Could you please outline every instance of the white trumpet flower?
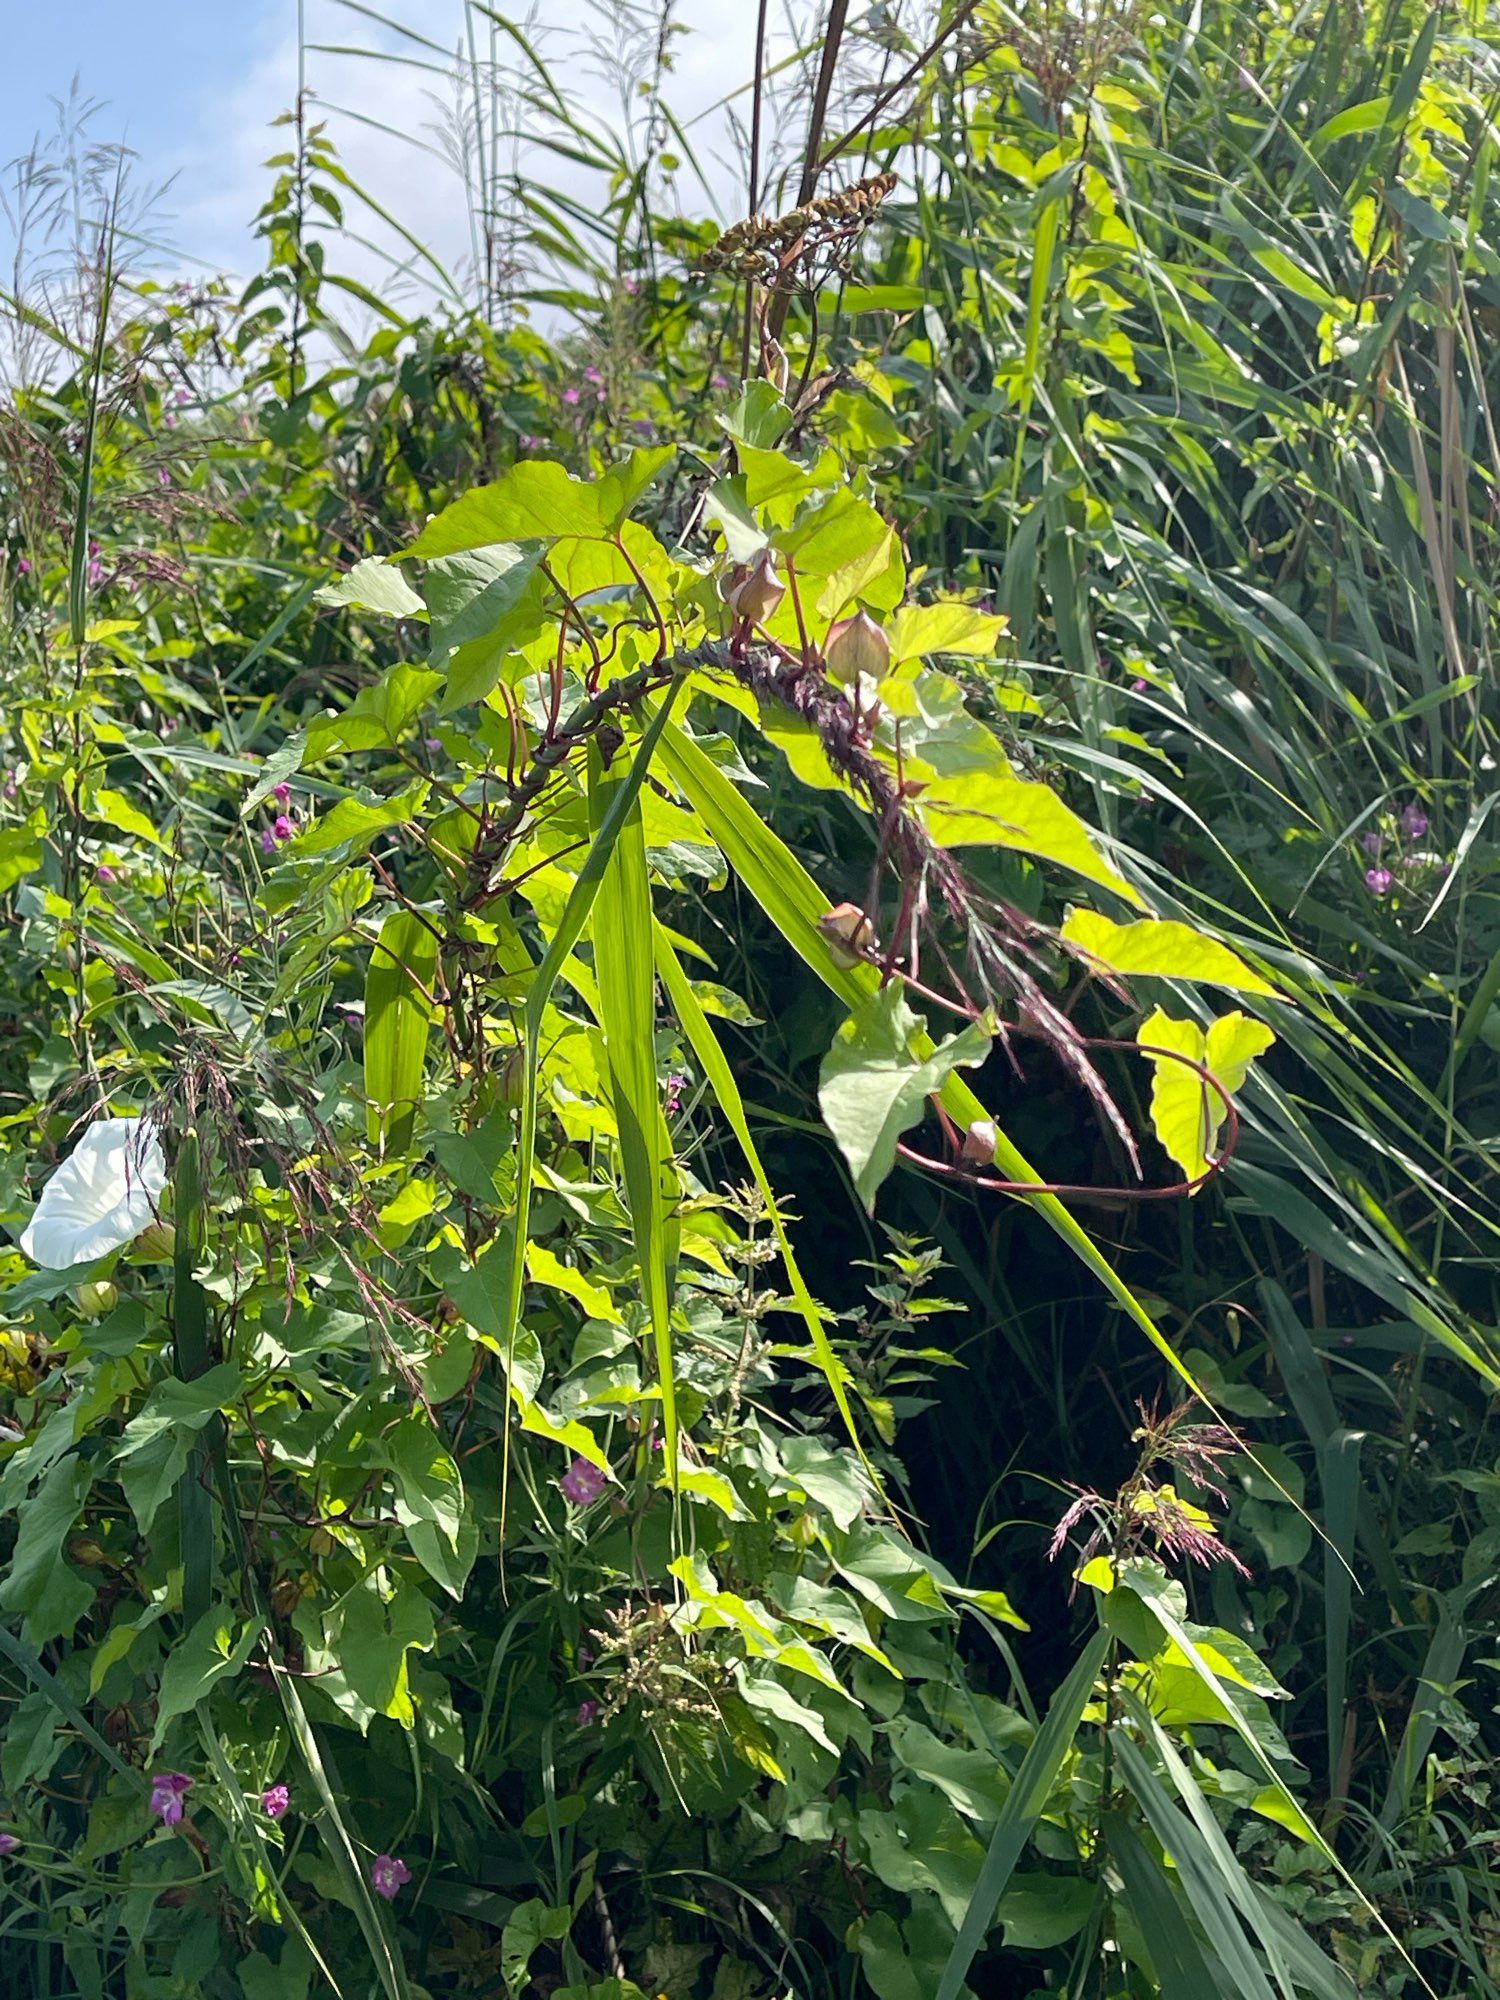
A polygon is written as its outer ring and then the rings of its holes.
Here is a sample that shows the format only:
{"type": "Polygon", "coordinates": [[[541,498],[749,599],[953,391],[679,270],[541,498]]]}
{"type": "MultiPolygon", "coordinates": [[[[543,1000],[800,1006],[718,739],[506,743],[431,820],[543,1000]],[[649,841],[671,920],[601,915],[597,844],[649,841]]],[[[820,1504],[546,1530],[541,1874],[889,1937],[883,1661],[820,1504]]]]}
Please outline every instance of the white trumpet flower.
{"type": "Polygon", "coordinates": [[[167,1180],[164,1154],[154,1131],[137,1116],[103,1118],[92,1124],[43,1189],[38,1205],[19,1242],[22,1253],[44,1269],[63,1270],[90,1263],[131,1241],[156,1220],[158,1201],[167,1180]]]}

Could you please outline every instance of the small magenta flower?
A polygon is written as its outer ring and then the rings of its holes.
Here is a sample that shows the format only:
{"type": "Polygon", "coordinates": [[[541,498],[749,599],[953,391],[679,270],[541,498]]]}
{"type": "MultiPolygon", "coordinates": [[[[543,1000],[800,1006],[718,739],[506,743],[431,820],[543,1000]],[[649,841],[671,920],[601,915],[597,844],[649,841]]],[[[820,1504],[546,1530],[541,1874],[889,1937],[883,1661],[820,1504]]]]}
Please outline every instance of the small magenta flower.
{"type": "Polygon", "coordinates": [[[171,475],[166,467],[159,467],[158,472],[158,485],[164,489],[171,487],[171,475]]]}
{"type": "Polygon", "coordinates": [[[393,1900],[401,1887],[411,1880],[410,1870],[400,1858],[381,1853],[371,1865],[370,1876],[373,1891],[386,1900],[393,1900]]]}
{"type": "Polygon", "coordinates": [[[1138,676],[1131,681],[1131,691],[1138,694],[1149,691],[1150,684],[1144,677],[1138,676]]]}
{"type": "Polygon", "coordinates": [[[600,1711],[600,1705],[598,1701],[593,1699],[586,1699],[579,1706],[576,1718],[577,1725],[581,1728],[590,1727],[596,1720],[600,1711]]]}
{"type": "Polygon", "coordinates": [[[279,842],[287,842],[294,838],[296,829],[294,820],[284,813],[277,816],[271,829],[275,840],[279,842]]]}
{"type": "Polygon", "coordinates": [[[18,788],[15,772],[11,770],[7,770],[0,785],[0,797],[9,802],[17,796],[18,788]]]}
{"type": "Polygon", "coordinates": [[[0,1832],[0,1857],[8,1857],[19,1849],[21,1842],[15,1834],[8,1832],[0,1832]]]}
{"type": "Polygon", "coordinates": [[[179,387],[175,392],[174,400],[180,406],[186,405],[190,400],[190,393],[185,387],[179,387]]]}
{"type": "Polygon", "coordinates": [[[194,1782],[189,1775],[168,1771],[152,1778],[149,1804],[150,1810],[169,1826],[178,1824],[184,1816],[183,1798],[194,1782]]]}
{"type": "Polygon", "coordinates": [[[96,880],[100,883],[106,885],[115,883],[118,879],[117,871],[107,864],[100,864],[96,869],[96,880]]]}
{"type": "Polygon", "coordinates": [[[280,804],[284,806],[291,799],[292,793],[290,785],[284,781],[275,785],[272,794],[273,798],[280,804]]]}
{"type": "Polygon", "coordinates": [[[96,587],[103,582],[105,573],[102,563],[96,556],[89,560],[87,579],[90,586],[96,587]]]}
{"type": "Polygon", "coordinates": [[[681,1106],[687,1079],[682,1073],[672,1072],[667,1076],[665,1088],[665,1108],[667,1115],[672,1116],[677,1114],[681,1106]]]}
{"type": "Polygon", "coordinates": [[[262,853],[268,856],[273,855],[276,851],[276,841],[274,833],[269,826],[261,830],[259,841],[262,853]]]}
{"type": "Polygon", "coordinates": [[[290,1802],[289,1788],[284,1784],[276,1784],[266,1789],[261,1796],[261,1806],[266,1815],[273,1820],[278,1820],[287,1812],[290,1802]]]}
{"type": "Polygon", "coordinates": [[[730,378],[722,372],[715,372],[710,378],[710,387],[717,391],[727,390],[731,385],[730,378]]]}
{"type": "Polygon", "coordinates": [[[442,739],[433,736],[424,737],[424,746],[430,753],[440,753],[444,747],[442,739]]]}
{"type": "Polygon", "coordinates": [[[29,574],[32,566],[28,558],[22,557],[19,558],[16,566],[18,574],[23,575],[29,574]]]}
{"type": "Polygon", "coordinates": [[[1381,897],[1387,894],[1393,885],[1393,877],[1391,871],[1383,867],[1376,867],[1367,871],[1365,878],[1366,889],[1374,896],[1381,897]]]}
{"type": "Polygon", "coordinates": [[[546,441],[539,435],[528,433],[521,433],[518,438],[518,444],[523,451],[532,452],[543,450],[546,441]]]}
{"type": "Polygon", "coordinates": [[[577,405],[581,399],[581,393],[576,385],[570,385],[562,391],[562,400],[566,405],[573,406],[577,405]]]}
{"type": "Polygon", "coordinates": [[[603,377],[599,369],[590,365],[583,370],[583,379],[591,385],[598,385],[602,383],[603,377]]]}
{"type": "Polygon", "coordinates": [[[605,1490],[608,1483],[604,1474],[588,1460],[575,1456],[567,1473],[559,1479],[558,1485],[565,1497],[574,1505],[585,1506],[595,1502],[605,1490]]]}
{"type": "Polygon", "coordinates": [[[1421,806],[1414,803],[1410,803],[1403,808],[1400,817],[1400,825],[1402,833],[1407,839],[1414,840],[1423,838],[1428,833],[1430,822],[1428,816],[1421,806]]]}

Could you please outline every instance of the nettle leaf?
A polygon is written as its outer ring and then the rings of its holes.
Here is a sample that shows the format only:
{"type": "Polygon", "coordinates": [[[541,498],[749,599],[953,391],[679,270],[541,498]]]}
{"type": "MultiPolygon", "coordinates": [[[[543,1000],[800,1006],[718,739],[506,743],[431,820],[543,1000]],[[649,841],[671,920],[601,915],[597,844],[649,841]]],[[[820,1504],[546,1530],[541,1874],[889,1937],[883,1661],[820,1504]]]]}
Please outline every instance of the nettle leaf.
{"type": "Polygon", "coordinates": [[[905,1001],[900,986],[892,982],[860,1016],[851,1015],[840,1028],[820,1071],[819,1102],[826,1122],[844,1156],[861,1198],[872,1212],[878,1188],[894,1166],[899,1136],[922,1119],[928,1097],[939,1091],[955,1069],[979,1067],[988,1055],[993,1034],[976,1023],[942,1042],[924,1059],[911,1052],[912,1037],[922,1024],[905,1001]]]}
{"type": "Polygon", "coordinates": [[[314,592],[314,601],[327,606],[357,608],[395,617],[424,617],[428,608],[397,567],[382,558],[370,557],[359,561],[346,573],[314,592]]]}
{"type": "Polygon", "coordinates": [[[374,685],[362,689],[342,714],[319,717],[308,725],[303,764],[310,767],[334,752],[392,748],[396,745],[441,685],[441,676],[431,670],[402,662],[394,666],[374,685]]]}
{"type": "Polygon", "coordinates": [[[387,1458],[396,1482],[394,1512],[423,1568],[451,1596],[460,1599],[478,1549],[478,1532],[467,1512],[460,1470],[430,1423],[416,1416],[404,1420],[384,1439],[387,1458]]]}
{"type": "Polygon", "coordinates": [[[527,460],[510,467],[497,481],[471,490],[432,518],[405,554],[430,560],[496,544],[574,536],[607,539],[613,536],[646,490],[673,457],[676,447],[669,446],[635,448],[595,483],[577,479],[556,462],[527,460]]]}
{"type": "Polygon", "coordinates": [[[446,672],[463,662],[465,672],[452,674],[442,702],[445,711],[482,698],[496,683],[505,654],[536,635],[545,621],[545,607],[536,572],[544,548],[540,542],[504,544],[459,554],[431,564],[423,581],[433,631],[429,663],[433,671],[446,672]]]}
{"type": "Polygon", "coordinates": [[[746,381],[735,401],[719,416],[718,421],[725,433],[739,446],[767,449],[775,446],[792,421],[792,412],[786,401],[767,380],[758,378],[746,381]]]}
{"type": "Polygon", "coordinates": [[[72,1530],[91,1484],[90,1468],[80,1457],[70,1456],[51,1466],[34,1495],[19,1512],[19,1528],[9,1570],[0,1586],[0,1609],[25,1615],[25,1635],[29,1644],[40,1645],[55,1637],[68,1635],[93,1598],[93,1587],[63,1559],[64,1544],[72,1530]]]}
{"type": "MultiPolygon", "coordinates": [[[[1190,1181],[1205,1175],[1227,1113],[1219,1097],[1185,1062],[1161,1056],[1149,1056],[1154,1072],[1150,1116],[1159,1141],[1190,1181]]],[[[1206,1067],[1231,1094],[1242,1087],[1252,1061],[1274,1045],[1272,1029],[1236,1010],[1213,1022],[1206,1035],[1195,1021],[1171,1019],[1158,1008],[1139,1026],[1137,1046],[1169,1050],[1206,1067]]]]}
{"type": "Polygon", "coordinates": [[[412,820],[420,811],[430,787],[420,779],[397,796],[385,799],[354,795],[339,801],[330,811],[308,825],[297,838],[293,851],[296,856],[326,852],[345,846],[352,854],[364,850],[379,833],[412,820]]]}
{"type": "Polygon", "coordinates": [[[158,1694],[156,1723],[151,1745],[153,1754],[161,1747],[172,1719],[195,1708],[218,1681],[235,1675],[245,1663],[263,1631],[263,1620],[251,1620],[235,1635],[233,1616],[220,1606],[205,1614],[185,1637],[173,1645],[162,1674],[158,1694]]]}
{"type": "Polygon", "coordinates": [[[1046,783],[1022,780],[993,767],[940,774],[929,781],[917,800],[917,809],[932,838],[944,848],[991,844],[1030,853],[1051,861],[1108,888],[1139,908],[1142,897],[1102,857],[1087,826],[1046,783]]]}
{"type": "Polygon", "coordinates": [[[777,549],[794,562],[798,577],[827,580],[840,578],[836,590],[845,600],[856,592],[874,609],[892,610],[900,601],[905,587],[905,566],[899,543],[888,523],[870,503],[842,487],[775,537],[777,549]],[[853,591],[846,582],[856,579],[853,591]]]}
{"type": "Polygon", "coordinates": [[[1276,990],[1227,946],[1181,922],[1145,918],[1122,926],[1095,911],[1071,909],[1060,933],[1064,941],[1117,974],[1173,978],[1212,984],[1247,993],[1268,996],[1276,990]]]}
{"type": "Polygon", "coordinates": [[[982,659],[992,656],[1010,621],[1002,614],[989,614],[960,601],[942,601],[926,605],[907,605],[898,610],[886,629],[893,666],[917,658],[943,654],[982,659]]]}

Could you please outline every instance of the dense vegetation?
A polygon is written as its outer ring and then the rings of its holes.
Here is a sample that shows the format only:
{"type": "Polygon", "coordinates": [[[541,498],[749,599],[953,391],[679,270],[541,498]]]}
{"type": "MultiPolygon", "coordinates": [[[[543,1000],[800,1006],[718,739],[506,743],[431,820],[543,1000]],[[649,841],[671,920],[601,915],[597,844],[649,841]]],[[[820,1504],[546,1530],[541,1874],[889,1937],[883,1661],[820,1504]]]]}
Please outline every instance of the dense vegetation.
{"type": "Polygon", "coordinates": [[[10,386],[0,413],[0,1135],[0,1984],[20,2000],[510,1995],[512,2000],[1500,1996],[1494,1757],[1500,1752],[1497,1204],[1500,894],[1496,857],[1500,35],[1482,2],[889,7],[821,10],[800,52],[766,41],[748,107],[741,220],[713,224],[671,96],[672,11],[625,17],[615,49],[629,129],[600,136],[567,93],[566,66],[473,0],[455,144],[473,219],[473,269],[454,275],[352,182],[306,96],[283,127],[249,285],[152,280],[117,157],[82,143],[35,156],[14,182],[42,262],[7,300],[10,386]],[[390,288],[347,275],[372,229],[397,248],[390,288]]]}

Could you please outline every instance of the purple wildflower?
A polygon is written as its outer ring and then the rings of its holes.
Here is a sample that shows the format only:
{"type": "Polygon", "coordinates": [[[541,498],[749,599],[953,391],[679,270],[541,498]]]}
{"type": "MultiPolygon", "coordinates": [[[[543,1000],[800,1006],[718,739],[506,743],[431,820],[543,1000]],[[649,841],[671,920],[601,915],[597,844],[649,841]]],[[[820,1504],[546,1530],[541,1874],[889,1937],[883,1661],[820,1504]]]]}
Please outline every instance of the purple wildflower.
{"type": "Polygon", "coordinates": [[[284,806],[290,799],[292,794],[290,785],[284,781],[277,784],[273,789],[272,795],[279,804],[284,806]]]}
{"type": "Polygon", "coordinates": [[[710,387],[717,391],[727,390],[731,385],[730,378],[722,372],[715,372],[710,379],[710,387]]]}
{"type": "Polygon", "coordinates": [[[107,864],[100,864],[96,869],[96,880],[100,883],[106,885],[112,884],[118,880],[118,876],[116,870],[107,864]]]}
{"type": "Polygon", "coordinates": [[[539,435],[528,433],[521,433],[518,439],[518,444],[523,451],[534,452],[542,450],[545,445],[545,440],[539,435]]]}
{"type": "Polygon", "coordinates": [[[583,379],[591,385],[599,385],[604,379],[598,367],[590,366],[583,370],[583,379]]]}
{"type": "Polygon", "coordinates": [[[1377,867],[1369,869],[1365,876],[1365,886],[1371,894],[1378,897],[1386,895],[1393,885],[1393,877],[1391,871],[1383,867],[1377,867]]]}
{"type": "Polygon", "coordinates": [[[665,1090],[665,1109],[668,1116],[675,1115],[680,1110],[687,1079],[682,1073],[673,1072],[667,1076],[665,1090]]]}
{"type": "Polygon", "coordinates": [[[565,1497],[574,1505],[585,1506],[597,1500],[606,1489],[607,1481],[605,1475],[587,1459],[575,1456],[567,1473],[559,1479],[558,1485],[565,1497]]]}
{"type": "Polygon", "coordinates": [[[276,842],[274,833],[270,827],[262,828],[259,838],[262,853],[269,856],[274,854],[276,850],[276,842]]]}
{"type": "Polygon", "coordinates": [[[21,1844],[19,1839],[15,1834],[8,1832],[0,1832],[0,1857],[7,1857],[17,1851],[21,1844]]]}
{"type": "Polygon", "coordinates": [[[278,1820],[287,1812],[290,1802],[289,1788],[284,1784],[276,1784],[266,1789],[261,1796],[261,1806],[266,1815],[273,1820],[278,1820]]]}
{"type": "Polygon", "coordinates": [[[577,405],[581,399],[581,391],[574,385],[570,385],[562,391],[562,401],[569,406],[577,405]]]}
{"type": "Polygon", "coordinates": [[[13,800],[17,796],[18,788],[16,777],[13,770],[7,770],[4,775],[3,782],[0,782],[0,797],[7,801],[13,800]]]}
{"type": "Polygon", "coordinates": [[[1138,694],[1149,691],[1150,684],[1144,677],[1138,676],[1131,681],[1131,691],[1138,694]]]}
{"type": "Polygon", "coordinates": [[[581,1728],[586,1728],[590,1726],[596,1721],[600,1711],[600,1705],[598,1701],[593,1699],[586,1699],[579,1706],[576,1718],[577,1725],[581,1728]]]}
{"type": "Polygon", "coordinates": [[[272,830],[275,841],[286,842],[293,839],[296,831],[295,824],[291,817],[284,813],[277,816],[273,824],[272,830]]]}
{"type": "Polygon", "coordinates": [[[185,387],[180,387],[175,391],[174,400],[180,406],[186,405],[190,400],[190,393],[185,387]]]}
{"type": "Polygon", "coordinates": [[[24,557],[19,558],[16,566],[18,574],[23,575],[29,574],[32,566],[30,560],[24,557]]]}
{"type": "Polygon", "coordinates": [[[393,1900],[401,1887],[411,1879],[410,1871],[402,1859],[381,1853],[371,1865],[370,1876],[373,1891],[386,1900],[393,1900]]]}
{"type": "Polygon", "coordinates": [[[1403,836],[1410,840],[1422,839],[1427,833],[1430,825],[1429,817],[1419,804],[1410,803],[1403,808],[1400,817],[1400,825],[1403,836]]]}
{"type": "Polygon", "coordinates": [[[182,1820],[184,1811],[183,1800],[186,1793],[193,1785],[193,1778],[183,1773],[167,1772],[156,1775],[151,1781],[150,1810],[160,1818],[165,1825],[176,1825],[182,1820]]]}
{"type": "Polygon", "coordinates": [[[1364,852],[1373,858],[1380,854],[1383,844],[1383,836],[1377,831],[1371,830],[1362,835],[1360,844],[1364,852]]]}
{"type": "Polygon", "coordinates": [[[102,564],[98,557],[90,558],[87,575],[88,584],[92,587],[97,587],[103,582],[105,572],[102,564]]]}
{"type": "Polygon", "coordinates": [[[437,753],[442,751],[444,747],[442,739],[433,736],[424,737],[424,746],[430,753],[437,753]]]}
{"type": "Polygon", "coordinates": [[[639,295],[640,285],[636,278],[627,276],[623,281],[623,289],[627,295],[633,297],[639,295]]]}
{"type": "Polygon", "coordinates": [[[171,484],[171,475],[166,467],[158,467],[158,485],[163,488],[169,488],[171,484]]]}

